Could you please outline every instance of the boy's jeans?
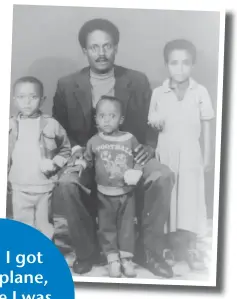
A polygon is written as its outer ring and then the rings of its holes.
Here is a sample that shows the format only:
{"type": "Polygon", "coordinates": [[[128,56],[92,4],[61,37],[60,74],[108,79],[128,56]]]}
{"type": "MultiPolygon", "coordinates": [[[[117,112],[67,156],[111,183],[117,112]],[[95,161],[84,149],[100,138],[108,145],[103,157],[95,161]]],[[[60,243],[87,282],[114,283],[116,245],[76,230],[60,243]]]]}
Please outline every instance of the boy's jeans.
{"type": "MultiPolygon", "coordinates": [[[[144,166],[143,173],[143,177],[135,193],[138,222],[140,225],[139,229],[140,237],[140,245],[158,255],[163,254],[163,250],[166,247],[164,235],[164,227],[168,218],[171,198],[171,194],[174,183],[174,175],[168,167],[159,163],[156,159],[152,159],[144,166]]],[[[62,174],[54,193],[54,205],[57,202],[64,202],[64,207],[70,235],[78,260],[87,260],[91,262],[92,254],[98,251],[95,220],[97,213],[97,206],[96,193],[89,196],[81,190],[78,184],[79,178],[77,173],[62,174]]],[[[92,188],[93,182],[91,174],[85,170],[79,181],[87,187],[92,188]]]]}
{"type": "Polygon", "coordinates": [[[118,260],[119,256],[122,258],[132,258],[134,254],[135,236],[134,220],[135,214],[135,202],[134,193],[133,191],[126,194],[118,196],[111,196],[105,195],[99,192],[97,193],[98,203],[98,211],[99,231],[98,233],[100,244],[102,248],[105,255],[111,262],[111,256],[118,260]]]}

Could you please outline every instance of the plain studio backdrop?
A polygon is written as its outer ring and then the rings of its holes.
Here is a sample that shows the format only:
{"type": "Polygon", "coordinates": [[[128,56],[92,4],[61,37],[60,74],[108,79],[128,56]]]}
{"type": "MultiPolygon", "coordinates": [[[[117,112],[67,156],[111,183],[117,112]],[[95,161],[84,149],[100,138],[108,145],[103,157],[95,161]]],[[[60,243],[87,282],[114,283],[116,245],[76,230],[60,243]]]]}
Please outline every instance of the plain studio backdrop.
{"type": "MultiPolygon", "coordinates": [[[[83,23],[93,18],[105,18],[110,20],[119,27],[120,35],[120,41],[116,60],[116,64],[144,72],[148,77],[153,88],[161,84],[167,75],[163,58],[163,50],[165,43],[172,39],[183,38],[191,40],[197,48],[197,62],[192,76],[207,88],[211,97],[214,109],[216,111],[217,98],[218,59],[219,39],[219,26],[220,16],[218,12],[156,10],[101,8],[90,8],[68,7],[15,5],[13,13],[12,65],[11,79],[13,83],[19,76],[32,75],[37,77],[43,82],[47,99],[42,110],[47,114],[51,114],[53,99],[58,79],[87,65],[87,61],[83,54],[78,42],[78,32],[83,23]]],[[[206,176],[206,183],[208,214],[212,217],[214,170],[206,176]]],[[[213,128],[212,141],[215,141],[215,121],[213,121],[213,128]]],[[[10,114],[15,113],[14,107],[11,102],[10,114]]]]}

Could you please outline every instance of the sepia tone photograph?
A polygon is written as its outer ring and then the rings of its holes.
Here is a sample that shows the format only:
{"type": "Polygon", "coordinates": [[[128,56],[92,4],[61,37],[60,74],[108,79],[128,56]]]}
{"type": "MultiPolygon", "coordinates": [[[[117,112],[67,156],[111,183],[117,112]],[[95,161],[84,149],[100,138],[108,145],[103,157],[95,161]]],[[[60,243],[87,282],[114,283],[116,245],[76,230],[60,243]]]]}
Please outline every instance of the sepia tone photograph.
{"type": "Polygon", "coordinates": [[[71,270],[74,281],[95,282],[149,284],[214,285],[216,278],[218,223],[219,185],[224,35],[224,13],[219,11],[192,11],[172,10],[14,5],[13,18],[9,127],[7,217],[34,227],[54,242],[63,255],[71,270]]]}

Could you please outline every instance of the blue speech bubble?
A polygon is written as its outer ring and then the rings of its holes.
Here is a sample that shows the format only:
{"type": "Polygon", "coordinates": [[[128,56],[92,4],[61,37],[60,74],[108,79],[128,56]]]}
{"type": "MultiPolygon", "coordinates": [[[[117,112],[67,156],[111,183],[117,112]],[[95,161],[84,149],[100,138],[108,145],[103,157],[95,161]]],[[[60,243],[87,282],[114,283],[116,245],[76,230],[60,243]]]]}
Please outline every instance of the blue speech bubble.
{"type": "Polygon", "coordinates": [[[29,226],[19,222],[7,219],[0,219],[0,230],[1,234],[0,243],[0,299],[75,299],[74,285],[71,273],[67,264],[63,256],[54,244],[50,240],[37,230],[29,226]]]}

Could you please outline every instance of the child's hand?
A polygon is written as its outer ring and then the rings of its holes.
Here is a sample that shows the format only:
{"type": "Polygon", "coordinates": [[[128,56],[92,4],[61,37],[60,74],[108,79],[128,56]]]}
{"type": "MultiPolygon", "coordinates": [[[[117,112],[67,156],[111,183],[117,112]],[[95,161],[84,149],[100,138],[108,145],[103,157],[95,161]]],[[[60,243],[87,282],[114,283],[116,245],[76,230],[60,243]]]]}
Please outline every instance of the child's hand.
{"type": "Polygon", "coordinates": [[[156,116],[151,116],[149,119],[148,123],[151,127],[160,130],[158,131],[162,131],[163,130],[165,125],[165,121],[160,119],[156,116]]]}
{"type": "Polygon", "coordinates": [[[83,165],[79,165],[81,164],[75,166],[71,166],[67,168],[66,169],[64,172],[65,173],[69,173],[78,172],[78,176],[80,177],[82,173],[82,172],[84,169],[83,165]]]}
{"type": "Polygon", "coordinates": [[[156,126],[156,127],[159,131],[163,131],[165,126],[165,121],[163,120],[164,121],[159,121],[156,126]]]}
{"type": "Polygon", "coordinates": [[[142,171],[137,169],[128,169],[124,174],[124,180],[127,185],[136,185],[139,181],[142,175],[142,171]]]}
{"type": "Polygon", "coordinates": [[[81,177],[82,172],[84,169],[84,167],[82,165],[78,165],[78,177],[81,177]]]}
{"type": "Polygon", "coordinates": [[[68,166],[74,166],[76,165],[76,161],[81,159],[83,156],[84,148],[81,147],[77,149],[72,155],[68,163],[68,166]]]}
{"type": "Polygon", "coordinates": [[[56,166],[52,160],[50,159],[42,159],[40,163],[40,167],[41,171],[45,174],[47,174],[56,170],[56,166]]]}

